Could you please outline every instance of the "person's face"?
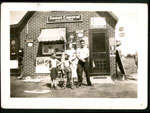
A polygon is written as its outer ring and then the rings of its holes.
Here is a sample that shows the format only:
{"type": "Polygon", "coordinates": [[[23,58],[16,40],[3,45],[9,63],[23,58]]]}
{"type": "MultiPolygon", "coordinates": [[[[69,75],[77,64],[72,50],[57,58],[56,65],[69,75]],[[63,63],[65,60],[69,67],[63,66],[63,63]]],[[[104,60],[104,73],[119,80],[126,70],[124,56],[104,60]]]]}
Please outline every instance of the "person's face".
{"type": "Polygon", "coordinates": [[[85,45],[85,42],[82,41],[81,43],[81,47],[82,49],[85,45]]]}
{"type": "Polygon", "coordinates": [[[68,55],[66,53],[65,55],[65,59],[67,60],[68,59],[68,55]]]}

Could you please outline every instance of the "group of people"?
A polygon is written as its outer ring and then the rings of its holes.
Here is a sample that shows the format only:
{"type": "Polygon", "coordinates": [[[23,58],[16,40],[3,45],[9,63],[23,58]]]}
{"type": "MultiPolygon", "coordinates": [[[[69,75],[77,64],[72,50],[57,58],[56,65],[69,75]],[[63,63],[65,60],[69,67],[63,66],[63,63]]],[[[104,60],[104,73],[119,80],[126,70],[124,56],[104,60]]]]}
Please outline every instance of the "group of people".
{"type": "Polygon", "coordinates": [[[58,80],[57,82],[57,80],[59,72],[61,73],[61,79],[59,79],[59,82],[62,82],[61,86],[65,88],[74,88],[74,86],[79,87],[83,85],[83,77],[82,75],[84,70],[86,77],[87,85],[90,86],[92,85],[89,75],[89,64],[88,60],[89,54],[89,49],[86,47],[85,42],[84,40],[80,40],[80,43],[81,47],[76,50],[75,50],[70,43],[69,48],[69,49],[64,52],[60,61],[56,58],[56,55],[54,51],[50,57],[52,57],[51,58],[49,62],[50,75],[51,79],[51,87],[55,89],[57,89],[58,80]],[[77,77],[77,83],[75,86],[75,81],[74,81],[77,77]]]}

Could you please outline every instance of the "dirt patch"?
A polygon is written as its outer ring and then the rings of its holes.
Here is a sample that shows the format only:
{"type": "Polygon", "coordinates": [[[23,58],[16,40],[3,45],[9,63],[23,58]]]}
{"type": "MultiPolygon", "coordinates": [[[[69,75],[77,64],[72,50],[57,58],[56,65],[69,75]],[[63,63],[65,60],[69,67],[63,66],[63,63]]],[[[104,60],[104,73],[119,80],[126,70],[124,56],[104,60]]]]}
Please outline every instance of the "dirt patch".
{"type": "Polygon", "coordinates": [[[84,80],[85,85],[84,85],[81,87],[72,89],[68,88],[64,89],[62,88],[56,89],[58,90],[51,89],[49,85],[49,81],[31,82],[25,82],[21,80],[17,80],[16,77],[12,76],[11,77],[11,97],[16,97],[14,98],[20,97],[45,98],[136,98],[137,96],[137,85],[136,83],[128,82],[116,82],[113,84],[109,83],[105,83],[101,84],[95,83],[94,86],[86,86],[86,83],[84,80]],[[32,91],[37,91],[39,92],[46,91],[49,90],[49,92],[43,93],[32,93],[32,91]],[[25,91],[29,91],[31,93],[26,93],[25,91]]]}

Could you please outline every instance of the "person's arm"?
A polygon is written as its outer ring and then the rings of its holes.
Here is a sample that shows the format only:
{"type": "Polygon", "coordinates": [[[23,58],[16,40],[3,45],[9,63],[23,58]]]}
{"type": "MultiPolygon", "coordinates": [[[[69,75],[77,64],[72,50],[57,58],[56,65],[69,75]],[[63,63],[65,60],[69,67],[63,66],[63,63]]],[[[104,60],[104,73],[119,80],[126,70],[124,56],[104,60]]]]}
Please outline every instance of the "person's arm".
{"type": "Polygon", "coordinates": [[[72,61],[76,60],[77,57],[75,52],[74,54],[73,52],[72,58],[71,62],[72,61]]]}
{"type": "Polygon", "coordinates": [[[86,48],[86,58],[90,57],[89,56],[89,50],[90,49],[86,48]]]}
{"type": "Polygon", "coordinates": [[[51,72],[52,67],[51,60],[49,62],[49,69],[51,72]]]}
{"type": "Polygon", "coordinates": [[[60,61],[56,59],[56,63],[58,67],[59,66],[63,63],[61,62],[60,61]]]}

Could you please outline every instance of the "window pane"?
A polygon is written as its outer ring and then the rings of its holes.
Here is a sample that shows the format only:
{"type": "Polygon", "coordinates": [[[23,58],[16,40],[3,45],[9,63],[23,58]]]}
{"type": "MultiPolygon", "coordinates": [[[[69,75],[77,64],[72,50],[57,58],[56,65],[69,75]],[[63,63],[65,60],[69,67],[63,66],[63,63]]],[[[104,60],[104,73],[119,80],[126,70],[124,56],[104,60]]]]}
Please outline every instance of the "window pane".
{"type": "Polygon", "coordinates": [[[44,55],[48,55],[52,54],[54,49],[57,51],[55,52],[60,52],[64,51],[64,44],[43,44],[42,49],[42,54],[44,55]]]}
{"type": "Polygon", "coordinates": [[[93,39],[92,37],[93,42],[92,46],[93,44],[93,52],[105,52],[106,51],[105,42],[105,33],[93,33],[93,39]]]}

